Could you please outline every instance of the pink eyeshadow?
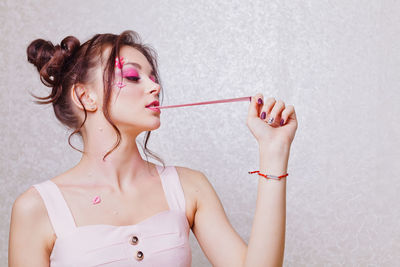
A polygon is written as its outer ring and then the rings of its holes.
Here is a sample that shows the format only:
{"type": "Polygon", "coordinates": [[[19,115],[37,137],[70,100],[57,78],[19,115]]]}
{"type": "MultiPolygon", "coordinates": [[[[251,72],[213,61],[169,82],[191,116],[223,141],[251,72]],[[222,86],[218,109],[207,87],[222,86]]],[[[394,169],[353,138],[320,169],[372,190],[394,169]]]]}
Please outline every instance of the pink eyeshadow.
{"type": "Polygon", "coordinates": [[[123,72],[124,77],[131,76],[139,77],[139,74],[136,69],[132,68],[128,69],[124,69],[123,72]]]}

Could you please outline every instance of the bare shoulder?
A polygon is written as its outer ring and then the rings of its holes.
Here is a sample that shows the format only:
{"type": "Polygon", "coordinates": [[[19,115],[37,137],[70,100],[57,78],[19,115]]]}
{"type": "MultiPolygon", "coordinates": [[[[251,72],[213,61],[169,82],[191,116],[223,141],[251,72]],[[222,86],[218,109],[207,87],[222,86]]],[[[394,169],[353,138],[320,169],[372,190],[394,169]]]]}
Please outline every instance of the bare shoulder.
{"type": "Polygon", "coordinates": [[[206,196],[211,194],[215,196],[216,193],[212,185],[209,181],[207,177],[202,171],[196,170],[189,168],[180,166],[176,166],[177,171],[179,175],[182,186],[186,195],[186,191],[194,206],[193,217],[201,204],[201,200],[206,196]]]}
{"type": "Polygon", "coordinates": [[[186,167],[180,166],[176,166],[177,171],[180,177],[181,182],[185,184],[193,189],[195,189],[199,190],[199,187],[205,186],[209,186],[211,185],[208,180],[208,179],[204,173],[198,170],[196,170],[186,167]]]}
{"type": "Polygon", "coordinates": [[[32,186],[24,192],[18,196],[14,202],[12,209],[12,214],[17,216],[18,220],[21,216],[24,219],[28,219],[37,220],[47,214],[47,212],[43,201],[38,191],[32,186]]]}
{"type": "Polygon", "coordinates": [[[206,174],[201,171],[185,167],[177,167],[179,175],[181,176],[181,182],[187,186],[191,190],[189,191],[193,194],[193,198],[197,200],[196,201],[197,209],[201,205],[201,201],[210,196],[212,200],[220,201],[216,191],[206,175],[206,174]]]}
{"type": "MultiPolygon", "coordinates": [[[[17,197],[13,204],[12,208],[10,225],[9,248],[10,257],[16,260],[15,253],[20,254],[20,248],[24,247],[27,251],[31,251],[32,253],[23,254],[27,257],[32,256],[31,260],[42,262],[48,260],[49,254],[52,248],[51,246],[53,237],[52,227],[48,218],[46,207],[38,191],[32,186],[17,197]],[[35,254],[36,256],[28,255],[28,254],[35,254]]],[[[22,258],[18,256],[18,261],[22,258]]]]}
{"type": "Polygon", "coordinates": [[[29,221],[31,227],[36,227],[43,234],[47,234],[47,237],[51,237],[55,234],[53,233],[46,207],[42,198],[37,190],[32,186],[27,189],[27,190],[17,197],[13,205],[12,210],[12,216],[19,221],[29,221]]]}

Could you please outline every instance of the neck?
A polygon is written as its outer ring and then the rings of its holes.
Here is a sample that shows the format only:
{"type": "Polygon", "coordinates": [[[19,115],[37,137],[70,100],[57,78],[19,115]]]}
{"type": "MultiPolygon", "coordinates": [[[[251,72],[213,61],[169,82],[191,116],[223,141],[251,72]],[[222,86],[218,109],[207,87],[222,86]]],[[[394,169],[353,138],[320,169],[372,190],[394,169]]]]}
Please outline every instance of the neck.
{"type": "Polygon", "coordinates": [[[101,134],[94,135],[89,138],[84,138],[84,153],[80,161],[75,168],[77,169],[82,176],[86,178],[92,183],[112,188],[113,190],[124,191],[124,188],[128,188],[133,184],[137,184],[137,182],[149,176],[150,170],[148,163],[143,159],[139,152],[136,142],[136,136],[121,136],[120,145],[116,148],[103,160],[104,155],[113,148],[116,141],[116,134],[112,129],[112,133],[102,129],[100,129],[101,134]]]}

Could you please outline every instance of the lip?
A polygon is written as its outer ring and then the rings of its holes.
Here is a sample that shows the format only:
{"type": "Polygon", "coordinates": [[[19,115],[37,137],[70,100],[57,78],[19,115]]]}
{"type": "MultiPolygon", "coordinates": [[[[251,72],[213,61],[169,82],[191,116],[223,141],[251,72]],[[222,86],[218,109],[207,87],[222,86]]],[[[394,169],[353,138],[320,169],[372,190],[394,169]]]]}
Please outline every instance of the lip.
{"type": "Polygon", "coordinates": [[[145,106],[146,108],[153,104],[156,106],[159,106],[159,102],[160,101],[156,100],[154,101],[149,104],[145,106]]]}
{"type": "Polygon", "coordinates": [[[161,110],[159,108],[153,107],[146,107],[146,108],[156,112],[161,113],[161,110]]]}

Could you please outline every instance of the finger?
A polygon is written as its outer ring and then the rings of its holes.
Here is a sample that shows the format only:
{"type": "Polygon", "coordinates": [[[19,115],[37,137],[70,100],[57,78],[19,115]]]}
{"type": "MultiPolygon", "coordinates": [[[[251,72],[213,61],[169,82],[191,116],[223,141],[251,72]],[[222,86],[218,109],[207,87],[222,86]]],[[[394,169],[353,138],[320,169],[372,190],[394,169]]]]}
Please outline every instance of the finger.
{"type": "Polygon", "coordinates": [[[282,112],[281,121],[283,120],[283,122],[281,124],[283,125],[287,123],[288,119],[295,119],[296,121],[296,117],[294,107],[293,105],[287,105],[284,111],[282,112]]]}
{"type": "Polygon", "coordinates": [[[275,98],[271,97],[269,97],[265,102],[262,108],[260,115],[259,115],[262,120],[265,120],[272,109],[276,101],[275,98]]]}
{"type": "Polygon", "coordinates": [[[281,100],[277,100],[279,101],[276,101],[267,119],[267,122],[271,125],[279,125],[279,123],[281,116],[282,110],[286,109],[285,108],[285,103],[281,100]]]}
{"type": "Polygon", "coordinates": [[[261,109],[262,107],[262,103],[260,104],[258,103],[258,99],[262,99],[261,100],[263,103],[263,95],[260,93],[257,94],[251,98],[251,100],[248,111],[248,115],[251,117],[258,117],[261,109]]]}

